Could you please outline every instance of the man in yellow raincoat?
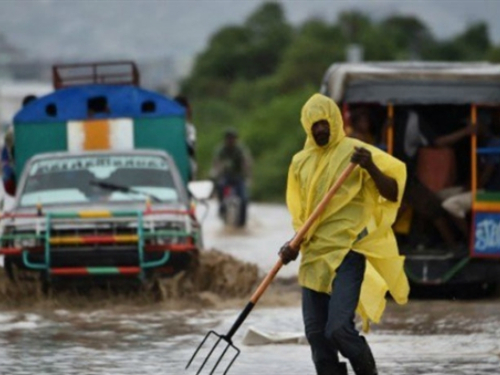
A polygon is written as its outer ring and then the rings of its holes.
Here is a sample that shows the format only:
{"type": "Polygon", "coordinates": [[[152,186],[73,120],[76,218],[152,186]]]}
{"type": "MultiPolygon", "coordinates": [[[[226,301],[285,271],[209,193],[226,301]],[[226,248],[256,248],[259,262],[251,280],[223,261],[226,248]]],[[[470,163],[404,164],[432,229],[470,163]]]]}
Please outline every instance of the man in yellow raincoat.
{"type": "MultiPolygon", "coordinates": [[[[403,304],[407,302],[409,287],[403,268],[404,258],[399,255],[392,228],[403,193],[406,176],[406,165],[375,147],[345,136],[341,114],[336,104],[326,96],[315,94],[302,107],[301,121],[307,136],[304,149],[295,155],[290,166],[287,187],[287,204],[292,217],[294,229],[298,230],[351,161],[358,164],[328,204],[325,210],[306,235],[300,246],[301,262],[299,273],[299,281],[303,291],[302,300],[303,316],[306,334],[311,347],[313,361],[318,375],[347,375],[346,364],[339,362],[338,352],[350,361],[356,375],[376,375],[377,371],[373,355],[364,337],[359,334],[354,323],[355,310],[363,320],[364,331],[368,330],[370,320],[378,323],[384,310],[386,292],[390,291],[396,302],[403,304]]],[[[292,249],[287,241],[279,252],[284,264],[297,258],[298,249],[292,249]]]]}

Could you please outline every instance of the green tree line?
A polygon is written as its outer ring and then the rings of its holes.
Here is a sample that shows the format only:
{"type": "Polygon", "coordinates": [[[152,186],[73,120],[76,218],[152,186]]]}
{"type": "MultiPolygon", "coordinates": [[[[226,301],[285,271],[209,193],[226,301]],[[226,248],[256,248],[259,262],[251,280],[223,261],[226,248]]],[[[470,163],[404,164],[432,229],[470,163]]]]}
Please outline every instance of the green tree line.
{"type": "Polygon", "coordinates": [[[205,50],[196,57],[192,71],[182,84],[182,90],[192,101],[194,121],[198,131],[198,158],[200,166],[200,177],[207,177],[214,149],[222,139],[224,129],[231,127],[237,129],[241,139],[253,153],[254,166],[250,197],[255,200],[283,200],[285,191],[288,166],[293,154],[300,150],[305,140],[305,134],[300,124],[300,109],[309,96],[318,90],[323,75],[332,63],[346,61],[346,48],[354,43],[363,47],[365,61],[399,61],[412,60],[445,61],[485,61],[500,62],[500,47],[490,41],[487,24],[481,22],[468,25],[464,31],[446,40],[438,40],[423,21],[413,16],[391,15],[384,19],[376,21],[360,11],[348,11],[340,14],[335,23],[318,18],[312,18],[295,27],[287,21],[283,8],[279,3],[269,2],[262,5],[241,24],[223,27],[212,35],[205,50]]]}

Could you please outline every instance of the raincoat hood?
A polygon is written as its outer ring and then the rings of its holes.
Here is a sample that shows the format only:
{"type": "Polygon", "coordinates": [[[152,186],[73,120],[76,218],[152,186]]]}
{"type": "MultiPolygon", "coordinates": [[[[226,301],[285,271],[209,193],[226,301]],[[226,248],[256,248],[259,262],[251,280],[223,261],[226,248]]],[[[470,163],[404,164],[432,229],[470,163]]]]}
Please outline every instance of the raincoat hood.
{"type": "Polygon", "coordinates": [[[342,117],[339,108],[330,98],[320,94],[314,94],[304,105],[301,112],[301,122],[307,136],[306,147],[319,148],[324,148],[334,146],[340,142],[346,135],[344,130],[342,117]],[[328,144],[324,146],[318,146],[315,141],[312,134],[312,127],[314,123],[321,120],[325,120],[328,122],[330,130],[330,136],[328,144]]]}

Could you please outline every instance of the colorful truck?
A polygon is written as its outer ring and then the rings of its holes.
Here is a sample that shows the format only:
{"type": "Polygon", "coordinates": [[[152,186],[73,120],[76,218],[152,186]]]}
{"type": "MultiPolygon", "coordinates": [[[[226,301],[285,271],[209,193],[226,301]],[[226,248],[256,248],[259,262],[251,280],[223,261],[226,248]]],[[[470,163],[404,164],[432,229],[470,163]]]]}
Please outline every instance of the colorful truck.
{"type": "MultiPolygon", "coordinates": [[[[420,148],[417,156],[416,171],[418,180],[438,196],[455,187],[470,195],[472,203],[462,219],[466,225],[462,231],[449,214],[450,226],[459,245],[454,247],[447,246],[439,237],[431,218],[420,217],[412,205],[404,204],[394,227],[401,252],[406,256],[406,270],[414,291],[427,291],[454,286],[456,290],[482,290],[489,293],[500,280],[500,187],[480,189],[478,185],[479,170],[487,158],[489,164],[494,163],[493,177],[500,178],[500,139],[498,134],[489,136],[498,143],[480,143],[478,126],[487,124],[491,127],[500,125],[500,65],[485,63],[408,62],[374,63],[353,63],[333,64],[325,74],[321,90],[341,106],[346,126],[350,127],[350,115],[360,109],[369,115],[373,142],[393,155],[397,149],[412,147],[406,143],[404,115],[412,111],[418,112],[437,136],[446,135],[472,125],[476,130],[450,147],[433,147],[429,145],[420,148]]],[[[427,205],[424,200],[417,204],[427,205]]]]}
{"type": "Polygon", "coordinates": [[[200,224],[196,218],[188,187],[190,169],[186,141],[185,111],[183,107],[165,96],[139,88],[139,74],[133,62],[60,65],[53,68],[55,91],[30,102],[14,116],[15,152],[15,169],[19,175],[13,208],[1,216],[2,230],[0,252],[4,257],[5,268],[10,279],[41,277],[45,286],[67,279],[88,281],[115,280],[124,278],[141,281],[171,276],[196,264],[202,241],[200,224]]]}

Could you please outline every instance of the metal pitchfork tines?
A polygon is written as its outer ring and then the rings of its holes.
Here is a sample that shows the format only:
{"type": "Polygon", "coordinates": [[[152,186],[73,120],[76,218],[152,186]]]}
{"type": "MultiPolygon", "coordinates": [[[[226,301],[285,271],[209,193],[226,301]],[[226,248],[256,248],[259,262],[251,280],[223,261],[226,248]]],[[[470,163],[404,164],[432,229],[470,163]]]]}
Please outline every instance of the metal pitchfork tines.
{"type": "MultiPolygon", "coordinates": [[[[217,358],[213,360],[214,364],[209,373],[213,375],[225,357],[229,350],[235,353],[228,361],[223,374],[226,375],[240,353],[240,349],[235,346],[232,341],[232,337],[250,313],[260,298],[272,281],[283,265],[280,257],[277,262],[258,287],[226,335],[221,335],[212,330],[208,332],[190,359],[186,367],[188,369],[199,352],[211,336],[214,336],[215,342],[214,346],[208,348],[208,353],[202,363],[196,374],[200,375],[203,370],[207,365],[221,343],[223,343],[219,349],[223,352],[217,358]]],[[[314,222],[322,213],[330,200],[355,167],[357,165],[351,162],[348,167],[343,171],[339,178],[326,194],[307,220],[291,241],[289,246],[293,248],[298,248],[303,238],[314,222]]]]}
{"type": "Polygon", "coordinates": [[[197,348],[193,356],[190,360],[186,368],[187,369],[190,365],[196,355],[201,348],[210,336],[210,335],[214,335],[218,338],[216,344],[212,348],[196,374],[200,374],[206,364],[209,360],[214,351],[217,347],[221,341],[225,341],[227,344],[222,353],[213,367],[210,374],[214,374],[215,371],[225,355],[229,348],[234,349],[235,353],[226,368],[223,374],[227,374],[230,368],[240,353],[240,350],[232,343],[231,339],[226,336],[220,335],[215,332],[216,331],[211,330],[205,337],[201,344],[197,348]]]}

